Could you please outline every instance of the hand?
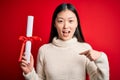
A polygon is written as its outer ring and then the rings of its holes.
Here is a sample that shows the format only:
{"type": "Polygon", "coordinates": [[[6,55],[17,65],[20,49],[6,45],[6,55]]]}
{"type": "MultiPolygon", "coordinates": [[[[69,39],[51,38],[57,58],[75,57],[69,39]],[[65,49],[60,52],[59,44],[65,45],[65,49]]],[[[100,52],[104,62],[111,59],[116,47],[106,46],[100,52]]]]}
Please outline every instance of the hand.
{"type": "Polygon", "coordinates": [[[80,55],[84,55],[90,59],[91,61],[95,61],[96,60],[101,56],[101,52],[94,50],[87,50],[87,51],[80,53],[80,55]]]}
{"type": "Polygon", "coordinates": [[[22,59],[20,63],[20,66],[24,73],[27,74],[32,71],[32,70],[34,66],[34,60],[32,55],[31,53],[30,59],[30,63],[27,63],[25,56],[22,56],[22,59]]]}

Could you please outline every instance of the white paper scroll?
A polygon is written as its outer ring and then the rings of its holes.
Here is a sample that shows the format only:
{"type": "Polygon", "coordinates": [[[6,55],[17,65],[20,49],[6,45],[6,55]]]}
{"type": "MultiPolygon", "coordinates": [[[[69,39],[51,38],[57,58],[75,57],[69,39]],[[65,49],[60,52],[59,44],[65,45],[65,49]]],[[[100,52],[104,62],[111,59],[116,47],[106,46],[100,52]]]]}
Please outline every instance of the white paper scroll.
{"type": "MultiPolygon", "coordinates": [[[[28,37],[32,37],[33,26],[33,22],[34,16],[28,16],[27,24],[27,28],[26,35],[28,37]]],[[[31,51],[31,41],[27,41],[26,43],[25,50],[25,58],[26,58],[28,63],[30,63],[30,59],[31,51]]]]}

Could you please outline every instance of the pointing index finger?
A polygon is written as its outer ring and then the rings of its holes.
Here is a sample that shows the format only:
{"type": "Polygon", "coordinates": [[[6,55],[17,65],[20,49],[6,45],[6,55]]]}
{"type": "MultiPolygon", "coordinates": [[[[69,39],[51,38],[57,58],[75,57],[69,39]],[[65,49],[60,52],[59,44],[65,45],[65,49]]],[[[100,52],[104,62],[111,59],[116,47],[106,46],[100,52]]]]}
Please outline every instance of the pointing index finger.
{"type": "Polygon", "coordinates": [[[79,54],[81,55],[85,55],[89,53],[89,50],[87,50],[81,53],[79,54]]]}

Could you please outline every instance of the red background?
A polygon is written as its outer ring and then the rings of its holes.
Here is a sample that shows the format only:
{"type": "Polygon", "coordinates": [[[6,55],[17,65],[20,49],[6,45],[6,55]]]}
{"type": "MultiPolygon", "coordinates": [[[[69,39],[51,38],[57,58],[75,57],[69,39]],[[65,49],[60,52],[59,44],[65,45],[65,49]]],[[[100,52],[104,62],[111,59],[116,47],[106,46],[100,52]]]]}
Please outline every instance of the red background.
{"type": "Polygon", "coordinates": [[[0,76],[1,80],[24,80],[21,69],[20,69],[18,61],[20,50],[22,44],[23,43],[17,39],[21,35],[25,35],[26,33],[27,16],[29,15],[33,15],[35,19],[34,20],[34,24],[33,35],[36,35],[41,37],[43,41],[41,42],[37,42],[39,41],[34,42],[32,46],[32,53],[34,57],[35,61],[36,61],[37,52],[39,47],[43,44],[47,43],[49,37],[51,21],[52,14],[54,10],[57,5],[63,2],[69,2],[73,4],[77,9],[80,17],[83,33],[87,42],[91,44],[94,49],[104,51],[107,55],[109,60],[110,66],[110,80],[118,80],[120,71],[119,56],[120,56],[119,47],[119,43],[120,39],[119,35],[120,11],[120,1],[114,0],[109,1],[101,0],[92,1],[92,0],[43,0],[0,0],[0,76]]]}

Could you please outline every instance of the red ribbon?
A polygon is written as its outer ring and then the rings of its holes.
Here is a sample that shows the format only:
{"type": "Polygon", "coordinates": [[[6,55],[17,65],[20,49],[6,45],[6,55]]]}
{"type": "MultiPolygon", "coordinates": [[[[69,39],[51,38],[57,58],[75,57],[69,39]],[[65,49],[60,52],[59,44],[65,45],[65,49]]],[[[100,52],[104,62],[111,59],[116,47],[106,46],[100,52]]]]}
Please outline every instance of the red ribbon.
{"type": "Polygon", "coordinates": [[[24,49],[26,42],[27,41],[31,41],[32,43],[33,40],[37,40],[41,41],[42,39],[40,37],[36,36],[29,37],[21,36],[20,35],[19,40],[23,41],[20,53],[20,56],[18,61],[21,61],[24,49]]]}

